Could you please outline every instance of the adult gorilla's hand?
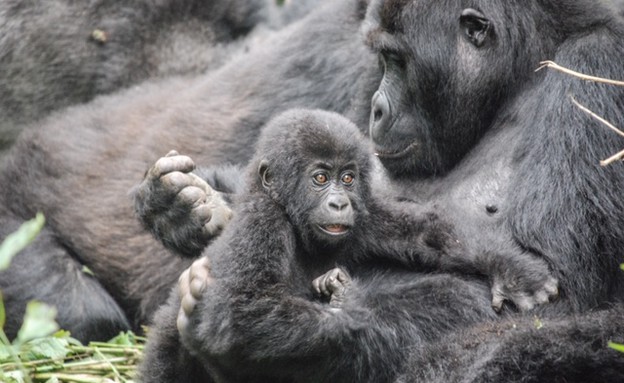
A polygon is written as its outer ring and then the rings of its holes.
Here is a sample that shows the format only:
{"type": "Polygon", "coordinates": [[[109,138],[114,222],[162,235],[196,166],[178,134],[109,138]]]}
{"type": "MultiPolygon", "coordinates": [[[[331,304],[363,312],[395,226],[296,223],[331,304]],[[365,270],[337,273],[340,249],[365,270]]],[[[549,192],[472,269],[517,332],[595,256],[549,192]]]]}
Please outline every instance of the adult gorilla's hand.
{"type": "Polygon", "coordinates": [[[211,188],[203,179],[192,173],[195,167],[193,160],[189,157],[180,155],[175,151],[170,151],[166,156],[161,158],[149,169],[140,185],[133,192],[135,210],[145,227],[149,230],[167,247],[184,256],[197,257],[213,237],[218,235],[230,219],[232,215],[231,210],[220,194],[211,188]]]}

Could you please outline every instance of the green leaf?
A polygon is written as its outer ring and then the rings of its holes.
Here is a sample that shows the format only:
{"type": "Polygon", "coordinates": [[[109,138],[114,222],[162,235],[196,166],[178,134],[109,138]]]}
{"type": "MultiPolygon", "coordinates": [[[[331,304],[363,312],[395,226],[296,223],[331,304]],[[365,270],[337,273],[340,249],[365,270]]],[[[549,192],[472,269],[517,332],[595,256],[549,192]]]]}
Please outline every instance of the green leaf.
{"type": "Polygon", "coordinates": [[[55,320],[56,314],[57,312],[55,308],[39,302],[30,301],[27,306],[23,324],[18,333],[16,341],[19,344],[23,344],[30,340],[47,336],[57,331],[59,327],[55,320]]]}
{"type": "Polygon", "coordinates": [[[624,345],[612,342],[608,342],[608,347],[609,347],[620,352],[623,352],[624,354],[624,345]]]}
{"type": "Polygon", "coordinates": [[[63,339],[67,341],[69,345],[76,346],[83,346],[81,342],[80,341],[76,339],[71,337],[71,333],[68,331],[61,329],[53,334],[54,339],[55,338],[59,338],[63,339]]]}
{"type": "Polygon", "coordinates": [[[10,345],[0,344],[0,362],[10,362],[11,360],[12,355],[11,350],[14,346],[10,345]]]}
{"type": "Polygon", "coordinates": [[[71,353],[71,349],[69,347],[68,339],[49,337],[35,339],[22,346],[22,350],[20,354],[23,361],[28,361],[46,359],[59,359],[64,357],[71,353]]]}
{"type": "Polygon", "coordinates": [[[107,342],[107,343],[111,344],[120,345],[131,346],[135,344],[135,342],[133,342],[133,337],[132,337],[130,332],[126,333],[127,332],[121,332],[121,333],[107,342]]]}
{"type": "Polygon", "coordinates": [[[623,271],[624,269],[624,264],[620,264],[620,267],[623,271]]]}
{"type": "Polygon", "coordinates": [[[12,258],[34,240],[43,227],[45,219],[42,213],[37,213],[36,217],[22,224],[18,230],[6,237],[6,238],[0,246],[0,270],[4,270],[8,268],[12,258]]]}
{"type": "Polygon", "coordinates": [[[24,383],[24,376],[22,372],[18,370],[17,371],[13,371],[5,372],[4,375],[5,380],[6,378],[6,383],[24,383]]]}

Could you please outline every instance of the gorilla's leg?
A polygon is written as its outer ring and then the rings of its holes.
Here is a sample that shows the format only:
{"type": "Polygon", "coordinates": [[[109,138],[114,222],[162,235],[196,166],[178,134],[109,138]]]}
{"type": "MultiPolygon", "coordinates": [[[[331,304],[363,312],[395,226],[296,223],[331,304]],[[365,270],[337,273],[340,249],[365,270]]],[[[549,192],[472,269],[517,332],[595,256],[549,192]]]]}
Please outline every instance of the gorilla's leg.
{"type": "MultiPolygon", "coordinates": [[[[31,300],[40,301],[59,308],[59,315],[56,320],[62,328],[71,331],[72,336],[82,341],[93,340],[108,340],[122,331],[130,329],[130,325],[122,310],[90,271],[83,266],[63,245],[58,243],[52,230],[44,228],[35,241],[13,259],[10,271],[0,272],[0,287],[8,315],[5,330],[10,338],[15,337],[21,324],[26,305],[31,300]]],[[[21,220],[3,217],[3,222],[7,223],[0,232],[0,238],[4,238],[21,224],[21,220]]]]}
{"type": "Polygon", "coordinates": [[[610,309],[561,318],[533,317],[516,318],[498,323],[487,322],[463,331],[415,351],[408,364],[405,374],[398,381],[402,383],[419,382],[439,383],[444,382],[564,382],[568,383],[607,382],[621,381],[624,370],[624,355],[608,347],[608,340],[621,343],[624,339],[623,306],[610,309]]]}

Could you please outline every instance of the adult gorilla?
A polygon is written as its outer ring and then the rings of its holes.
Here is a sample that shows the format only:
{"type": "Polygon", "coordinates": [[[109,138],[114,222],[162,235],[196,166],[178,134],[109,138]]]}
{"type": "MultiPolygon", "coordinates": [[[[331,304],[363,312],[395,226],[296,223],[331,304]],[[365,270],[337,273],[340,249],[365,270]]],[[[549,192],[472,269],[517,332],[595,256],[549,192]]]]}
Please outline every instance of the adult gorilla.
{"type": "MultiPolygon", "coordinates": [[[[463,4],[453,1],[373,1],[368,12],[366,35],[371,46],[381,54],[385,74],[371,114],[368,102],[380,83],[375,58],[361,44],[357,35],[365,3],[354,1],[332,2],[241,59],[198,81],[180,80],[147,85],[143,89],[97,100],[89,106],[75,108],[46,121],[46,135],[32,132],[22,137],[1,174],[3,236],[36,210],[44,210],[50,223],[33,247],[20,254],[0,282],[13,314],[29,299],[38,298],[58,305],[61,323],[85,338],[109,335],[96,322],[108,323],[112,330],[147,320],[185,264],[169,255],[135,223],[125,193],[154,159],[174,146],[203,164],[246,161],[261,124],[279,110],[301,105],[344,112],[360,124],[372,115],[371,134],[383,162],[409,197],[451,212],[464,244],[474,251],[533,253],[549,262],[561,286],[561,300],[543,309],[557,314],[590,310],[620,299],[623,281],[617,267],[624,240],[623,203],[617,194],[624,180],[622,165],[600,168],[596,162],[624,147],[624,141],[572,106],[569,93],[614,124],[623,125],[621,88],[584,82],[550,71],[533,72],[541,60],[551,59],[577,70],[611,78],[624,78],[618,59],[623,53],[624,26],[608,3],[582,0],[503,1],[463,4]],[[80,273],[82,263],[88,265],[98,279],[80,273]]],[[[430,320],[427,307],[415,307],[430,320]]]]}
{"type": "MultiPolygon", "coordinates": [[[[97,95],[111,92],[149,78],[171,75],[197,74],[220,65],[234,53],[252,42],[242,39],[259,25],[277,28],[303,15],[321,0],[306,0],[278,7],[275,0],[175,1],[131,1],[105,0],[85,2],[61,0],[42,2],[0,1],[0,116],[0,149],[10,144],[21,129],[18,124],[29,123],[56,109],[78,103],[89,101],[97,95]]],[[[255,35],[265,36],[264,27],[255,35]]]]}

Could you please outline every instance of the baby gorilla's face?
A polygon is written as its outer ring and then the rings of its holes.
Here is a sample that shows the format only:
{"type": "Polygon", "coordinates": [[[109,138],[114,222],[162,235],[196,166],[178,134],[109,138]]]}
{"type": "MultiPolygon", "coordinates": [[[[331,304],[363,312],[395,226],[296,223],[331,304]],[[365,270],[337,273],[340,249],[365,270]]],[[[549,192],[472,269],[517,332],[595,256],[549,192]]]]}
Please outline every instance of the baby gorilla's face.
{"type": "Polygon", "coordinates": [[[307,220],[306,225],[316,241],[323,245],[333,245],[341,243],[349,236],[356,222],[358,193],[360,179],[357,165],[353,162],[341,163],[320,160],[313,163],[302,173],[303,177],[300,183],[299,192],[301,197],[306,200],[307,220]]]}

